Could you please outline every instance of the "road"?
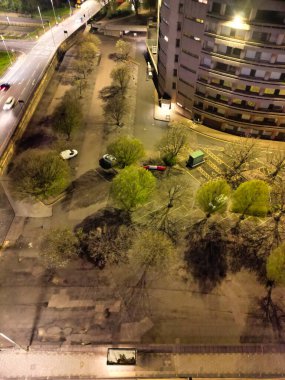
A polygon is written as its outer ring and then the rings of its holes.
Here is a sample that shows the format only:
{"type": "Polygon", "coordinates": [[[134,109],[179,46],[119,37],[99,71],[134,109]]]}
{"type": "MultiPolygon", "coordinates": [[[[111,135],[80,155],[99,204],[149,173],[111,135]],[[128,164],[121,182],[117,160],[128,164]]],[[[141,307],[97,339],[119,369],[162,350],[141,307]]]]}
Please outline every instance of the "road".
{"type": "MultiPolygon", "coordinates": [[[[27,42],[20,41],[20,49],[23,53],[15,63],[9,69],[1,79],[1,83],[9,83],[12,87],[6,92],[1,92],[0,97],[0,156],[3,154],[12,136],[15,131],[34,90],[37,86],[45,71],[48,65],[52,59],[57,49],[67,36],[71,34],[90,18],[100,10],[101,6],[94,0],[87,0],[82,6],[74,15],[68,18],[58,25],[48,30],[35,42],[27,42]],[[13,96],[17,101],[13,109],[6,111],[2,110],[4,103],[9,96],[13,96]]],[[[8,49],[18,50],[19,42],[15,41],[6,41],[8,49]]]]}

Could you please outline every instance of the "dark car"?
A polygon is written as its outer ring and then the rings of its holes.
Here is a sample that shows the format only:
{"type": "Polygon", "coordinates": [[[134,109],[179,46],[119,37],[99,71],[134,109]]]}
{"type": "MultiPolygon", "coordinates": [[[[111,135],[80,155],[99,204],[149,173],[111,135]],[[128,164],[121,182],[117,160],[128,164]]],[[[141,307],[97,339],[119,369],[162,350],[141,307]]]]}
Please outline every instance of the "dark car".
{"type": "Polygon", "coordinates": [[[7,91],[10,87],[11,86],[7,83],[4,83],[0,85],[0,91],[7,91]]]}
{"type": "Polygon", "coordinates": [[[116,165],[117,161],[115,157],[110,154],[105,154],[99,161],[100,166],[104,169],[110,169],[114,166],[116,165]]]}

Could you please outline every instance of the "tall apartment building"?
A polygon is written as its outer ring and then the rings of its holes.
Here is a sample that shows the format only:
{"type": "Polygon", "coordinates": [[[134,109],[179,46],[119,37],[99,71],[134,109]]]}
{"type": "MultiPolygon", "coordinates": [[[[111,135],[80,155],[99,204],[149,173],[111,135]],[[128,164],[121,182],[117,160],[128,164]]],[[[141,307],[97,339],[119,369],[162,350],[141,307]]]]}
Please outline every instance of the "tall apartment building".
{"type": "Polygon", "coordinates": [[[160,0],[159,8],[158,58],[157,62],[159,91],[162,96],[171,96],[171,102],[177,105],[185,115],[210,127],[231,133],[244,134],[266,138],[285,140],[285,0],[160,0]]]}

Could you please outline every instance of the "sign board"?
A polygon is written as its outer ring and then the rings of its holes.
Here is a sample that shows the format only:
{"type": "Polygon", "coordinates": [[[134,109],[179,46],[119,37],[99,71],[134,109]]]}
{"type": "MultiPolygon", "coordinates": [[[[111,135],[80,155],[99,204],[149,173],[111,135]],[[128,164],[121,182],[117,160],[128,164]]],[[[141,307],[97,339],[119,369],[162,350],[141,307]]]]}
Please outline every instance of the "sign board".
{"type": "Polygon", "coordinates": [[[107,365],[136,365],[136,349],[132,348],[110,348],[108,349],[107,358],[107,365]]]}

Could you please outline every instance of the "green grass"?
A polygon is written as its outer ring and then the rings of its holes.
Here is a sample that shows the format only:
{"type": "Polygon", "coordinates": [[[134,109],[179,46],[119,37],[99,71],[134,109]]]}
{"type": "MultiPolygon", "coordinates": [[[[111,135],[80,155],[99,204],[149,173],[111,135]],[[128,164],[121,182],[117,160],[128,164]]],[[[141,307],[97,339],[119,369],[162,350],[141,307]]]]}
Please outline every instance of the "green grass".
{"type": "Polygon", "coordinates": [[[8,56],[6,52],[0,52],[0,76],[4,75],[3,74],[7,69],[10,64],[10,61],[8,56]]]}
{"type": "MultiPolygon", "coordinates": [[[[55,12],[57,17],[59,16],[63,18],[68,17],[70,14],[70,10],[69,5],[68,7],[56,8],[55,7],[55,12]]],[[[54,20],[54,14],[52,9],[48,9],[50,10],[41,11],[42,17],[44,19],[49,19],[52,25],[55,21],[54,20]]],[[[37,12],[32,15],[35,18],[39,18],[39,13],[37,12]]],[[[58,20],[59,22],[62,20],[58,20]]]]}

